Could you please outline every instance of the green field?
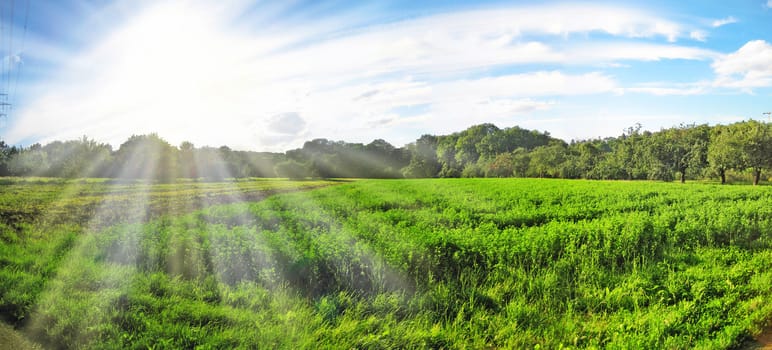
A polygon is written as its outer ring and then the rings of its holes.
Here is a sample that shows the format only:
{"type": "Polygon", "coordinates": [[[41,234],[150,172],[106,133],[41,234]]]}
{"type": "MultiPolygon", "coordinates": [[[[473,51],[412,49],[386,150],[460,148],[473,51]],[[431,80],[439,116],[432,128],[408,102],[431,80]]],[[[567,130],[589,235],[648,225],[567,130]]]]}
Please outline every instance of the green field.
{"type": "Polygon", "coordinates": [[[772,187],[638,182],[521,179],[363,180],[345,183],[257,180],[228,183],[180,183],[165,185],[95,181],[8,180],[0,185],[0,314],[30,340],[55,348],[380,348],[729,348],[739,346],[763,328],[772,315],[772,187]],[[323,186],[306,192],[293,190],[323,186]]]}

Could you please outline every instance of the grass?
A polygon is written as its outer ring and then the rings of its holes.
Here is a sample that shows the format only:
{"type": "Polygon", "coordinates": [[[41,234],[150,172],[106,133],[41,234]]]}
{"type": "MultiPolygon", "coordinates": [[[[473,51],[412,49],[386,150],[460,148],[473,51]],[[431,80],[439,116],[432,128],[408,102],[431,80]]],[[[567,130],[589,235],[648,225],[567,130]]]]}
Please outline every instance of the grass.
{"type": "MultiPolygon", "coordinates": [[[[3,202],[29,195],[38,211],[21,211],[25,219],[4,223],[0,244],[0,309],[3,315],[27,336],[47,346],[69,348],[190,348],[194,347],[345,348],[588,348],[734,348],[762,329],[772,315],[772,188],[691,184],[520,179],[447,179],[439,180],[364,180],[310,191],[251,197],[248,191],[279,191],[259,181],[197,186],[89,183],[74,196],[62,196],[71,184],[12,183],[19,191],[3,191],[3,202]],[[121,214],[98,220],[105,207],[121,214]],[[60,186],[56,196],[44,186],[60,186]],[[90,212],[79,209],[83,205],[95,208],[90,212]],[[135,207],[143,215],[129,215],[135,207]],[[140,199],[123,201],[125,195],[140,199]]],[[[290,181],[276,187],[299,185],[290,181]]]]}

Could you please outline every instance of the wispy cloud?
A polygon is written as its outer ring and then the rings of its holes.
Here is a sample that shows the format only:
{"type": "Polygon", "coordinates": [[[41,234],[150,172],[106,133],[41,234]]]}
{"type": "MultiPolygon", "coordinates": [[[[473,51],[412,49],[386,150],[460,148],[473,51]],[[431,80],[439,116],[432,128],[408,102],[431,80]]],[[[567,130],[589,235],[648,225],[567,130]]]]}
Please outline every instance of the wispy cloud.
{"type": "MultiPolygon", "coordinates": [[[[595,5],[552,5],[509,7],[437,14],[353,28],[331,20],[300,26],[273,24],[270,31],[256,31],[238,20],[244,6],[228,7],[218,3],[165,3],[149,7],[85,51],[71,55],[58,78],[42,82],[39,96],[29,102],[7,134],[10,142],[33,138],[43,141],[76,138],[85,134],[116,145],[132,134],[157,132],[175,144],[187,139],[198,145],[228,145],[239,148],[279,151],[298,146],[308,137],[327,137],[361,141],[399,133],[397,129],[375,129],[373,125],[412,127],[433,133],[448,128],[463,128],[474,122],[487,121],[556,108],[561,97],[618,93],[625,88],[615,77],[596,67],[626,67],[632,61],[691,60],[714,60],[722,55],[711,50],[675,44],[681,37],[704,41],[708,34],[645,11],[617,6],[595,5]],[[419,115],[401,115],[398,106],[427,106],[419,115]],[[537,64],[539,68],[518,69],[537,64]]],[[[641,86],[627,91],[654,94],[675,94],[665,86],[641,86]]],[[[393,142],[408,142],[417,135],[409,134],[393,142]]],[[[715,63],[714,69],[724,71],[730,63],[715,63]]]]}
{"type": "Polygon", "coordinates": [[[708,34],[704,31],[700,30],[694,30],[690,32],[690,38],[694,39],[695,40],[703,42],[707,41],[708,34]]]}
{"type": "Polygon", "coordinates": [[[729,24],[736,23],[737,19],[732,16],[731,16],[721,19],[715,20],[711,23],[712,27],[716,28],[719,27],[729,24]]]}
{"type": "Polygon", "coordinates": [[[657,83],[648,83],[640,84],[634,87],[624,88],[624,92],[649,94],[659,96],[686,96],[706,94],[710,89],[712,84],[708,81],[700,81],[702,82],[690,83],[667,83],[663,82],[657,83]]]}

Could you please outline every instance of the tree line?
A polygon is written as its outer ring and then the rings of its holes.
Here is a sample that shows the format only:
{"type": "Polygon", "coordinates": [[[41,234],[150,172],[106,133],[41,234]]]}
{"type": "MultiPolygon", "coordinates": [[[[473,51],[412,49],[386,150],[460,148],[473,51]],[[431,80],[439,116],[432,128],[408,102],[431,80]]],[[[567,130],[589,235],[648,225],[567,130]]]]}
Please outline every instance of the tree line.
{"type": "Polygon", "coordinates": [[[252,177],[327,178],[399,178],[466,177],[533,177],[636,180],[645,179],[684,182],[688,179],[716,178],[726,184],[729,174],[749,174],[756,185],[762,180],[762,172],[772,170],[772,124],[753,120],[726,125],[680,125],[655,132],[643,131],[639,124],[629,128],[617,137],[566,142],[553,137],[547,132],[523,129],[517,126],[502,129],[492,124],[482,124],[448,135],[425,135],[403,147],[396,147],[379,138],[367,144],[317,139],[305,142],[301,148],[278,153],[231,150],[227,147],[197,147],[188,141],[174,147],[156,134],[132,136],[115,151],[111,146],[84,137],[78,140],[52,142],[45,145],[35,144],[28,147],[9,146],[0,140],[0,176],[99,177],[170,181],[176,178],[215,179],[252,177]]]}

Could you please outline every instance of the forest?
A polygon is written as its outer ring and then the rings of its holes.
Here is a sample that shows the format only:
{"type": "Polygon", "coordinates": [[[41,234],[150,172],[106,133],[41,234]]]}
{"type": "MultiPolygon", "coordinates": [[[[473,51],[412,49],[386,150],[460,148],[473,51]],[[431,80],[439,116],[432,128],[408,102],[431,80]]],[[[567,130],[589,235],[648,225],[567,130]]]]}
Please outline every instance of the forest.
{"type": "Polygon", "coordinates": [[[654,132],[642,130],[640,123],[628,128],[620,136],[567,142],[551,136],[549,132],[523,129],[517,126],[501,128],[489,123],[472,126],[465,130],[447,135],[424,135],[403,147],[396,147],[381,138],[367,144],[321,139],[308,140],[301,148],[278,153],[233,150],[228,147],[196,147],[192,142],[183,142],[178,146],[172,145],[156,134],[134,135],[114,150],[111,145],[97,142],[85,136],[80,140],[58,141],[25,147],[11,146],[0,140],[0,176],[39,176],[69,178],[87,177],[170,180],[181,178],[217,180],[228,178],[263,177],[312,178],[442,178],[467,177],[518,177],[588,179],[660,180],[717,179],[723,184],[734,179],[747,180],[757,184],[764,179],[763,173],[772,169],[772,123],[750,120],[726,125],[680,125],[654,132]]]}

